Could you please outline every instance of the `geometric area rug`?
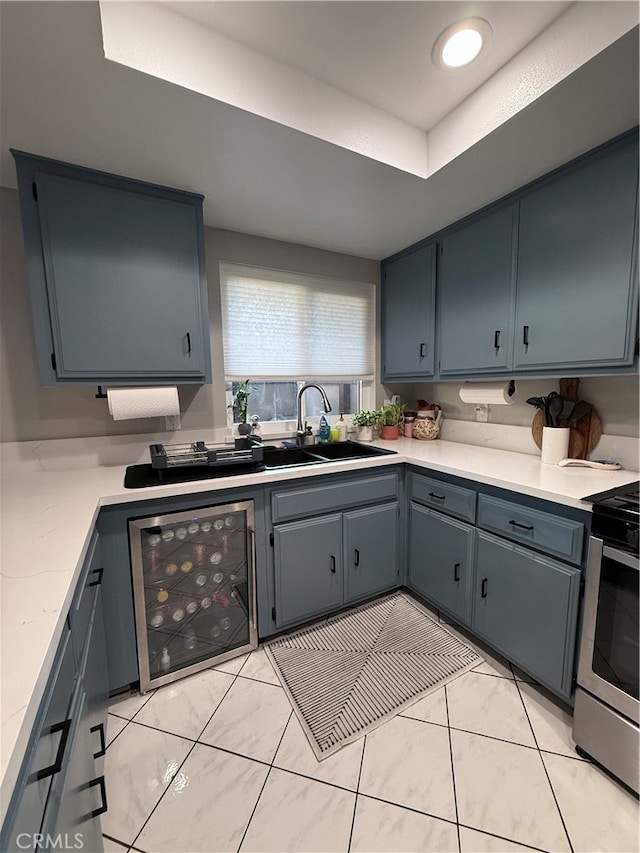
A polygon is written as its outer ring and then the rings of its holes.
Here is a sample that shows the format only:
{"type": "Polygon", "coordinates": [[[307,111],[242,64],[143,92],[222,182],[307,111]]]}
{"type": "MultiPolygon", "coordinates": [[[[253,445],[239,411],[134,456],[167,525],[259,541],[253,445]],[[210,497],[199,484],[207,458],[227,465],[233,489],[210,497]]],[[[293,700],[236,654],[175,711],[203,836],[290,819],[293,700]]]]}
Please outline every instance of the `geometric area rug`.
{"type": "Polygon", "coordinates": [[[265,650],[277,673],[318,760],[322,760],[380,725],[426,695],[479,664],[482,660],[477,653],[439,624],[415,601],[403,593],[394,593],[311,626],[280,637],[265,645],[265,650]]]}

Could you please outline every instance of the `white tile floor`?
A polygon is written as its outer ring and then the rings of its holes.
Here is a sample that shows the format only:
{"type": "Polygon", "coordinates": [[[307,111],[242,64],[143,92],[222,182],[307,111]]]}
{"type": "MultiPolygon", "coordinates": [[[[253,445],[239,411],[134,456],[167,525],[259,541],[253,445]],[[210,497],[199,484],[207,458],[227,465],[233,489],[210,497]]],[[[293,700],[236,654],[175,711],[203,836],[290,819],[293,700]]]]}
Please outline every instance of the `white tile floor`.
{"type": "Polygon", "coordinates": [[[579,758],[572,747],[570,714],[515,668],[478,646],[486,661],[326,760],[317,762],[262,649],[148,694],[114,701],[110,707],[106,772],[109,811],[102,817],[106,850],[184,853],[223,851],[296,851],[340,851],[363,852],[422,851],[469,853],[536,850],[581,853],[636,853],[639,848],[637,799],[593,764],[579,758]]]}

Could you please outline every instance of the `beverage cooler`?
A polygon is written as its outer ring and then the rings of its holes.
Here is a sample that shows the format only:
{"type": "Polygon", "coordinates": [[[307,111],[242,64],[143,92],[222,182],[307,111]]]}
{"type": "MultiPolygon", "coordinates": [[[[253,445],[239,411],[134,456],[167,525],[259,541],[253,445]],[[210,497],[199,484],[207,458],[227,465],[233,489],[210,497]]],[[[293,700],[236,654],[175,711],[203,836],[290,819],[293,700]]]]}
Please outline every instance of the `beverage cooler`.
{"type": "Polygon", "coordinates": [[[129,524],[140,684],[141,693],[257,648],[254,528],[253,500],[133,520],[129,524]]]}

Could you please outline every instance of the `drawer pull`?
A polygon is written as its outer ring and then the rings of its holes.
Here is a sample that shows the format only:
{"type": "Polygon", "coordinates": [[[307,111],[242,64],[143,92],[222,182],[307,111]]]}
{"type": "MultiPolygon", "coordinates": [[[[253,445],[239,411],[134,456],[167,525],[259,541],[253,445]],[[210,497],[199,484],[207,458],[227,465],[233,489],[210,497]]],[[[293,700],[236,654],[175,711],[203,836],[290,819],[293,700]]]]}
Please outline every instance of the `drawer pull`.
{"type": "Polygon", "coordinates": [[[334,555],[331,555],[330,559],[331,563],[331,573],[335,574],[336,572],[336,559],[334,555]]]}
{"type": "Polygon", "coordinates": [[[106,751],[106,745],[104,727],[104,723],[100,723],[95,726],[90,728],[90,733],[99,732],[100,738],[100,748],[98,752],[94,753],[93,757],[94,759],[99,758],[105,755],[106,751]]]}
{"type": "Polygon", "coordinates": [[[101,585],[103,576],[104,568],[100,566],[100,568],[90,571],[89,578],[93,575],[97,578],[86,585],[88,587],[98,586],[101,585]]]}
{"type": "Polygon", "coordinates": [[[360,565],[360,553],[358,549],[354,549],[354,566],[357,566],[356,567],[360,565]]]}
{"type": "Polygon", "coordinates": [[[514,520],[509,520],[508,524],[526,531],[529,532],[534,530],[534,525],[524,525],[514,520]]]}
{"type": "Polygon", "coordinates": [[[455,563],[454,566],[454,581],[459,583],[460,579],[460,574],[459,572],[461,563],[455,563]]]}
{"type": "Polygon", "coordinates": [[[97,817],[104,813],[108,810],[105,781],[104,776],[101,776],[87,783],[89,788],[93,787],[97,785],[100,787],[101,799],[102,803],[100,807],[91,812],[91,817],[97,817]]]}
{"type": "Polygon", "coordinates": [[[38,781],[59,773],[61,769],[72,720],[68,717],[64,722],[53,725],[48,730],[47,734],[54,734],[58,732],[62,733],[54,763],[48,767],[40,770],[35,773],[35,780],[38,781]]]}
{"type": "Polygon", "coordinates": [[[481,589],[481,598],[486,598],[487,596],[487,588],[488,580],[489,579],[485,578],[482,580],[481,589]]]}
{"type": "Polygon", "coordinates": [[[434,499],[443,501],[446,499],[446,495],[439,495],[435,493],[431,492],[429,492],[429,497],[433,498],[434,499]]]}

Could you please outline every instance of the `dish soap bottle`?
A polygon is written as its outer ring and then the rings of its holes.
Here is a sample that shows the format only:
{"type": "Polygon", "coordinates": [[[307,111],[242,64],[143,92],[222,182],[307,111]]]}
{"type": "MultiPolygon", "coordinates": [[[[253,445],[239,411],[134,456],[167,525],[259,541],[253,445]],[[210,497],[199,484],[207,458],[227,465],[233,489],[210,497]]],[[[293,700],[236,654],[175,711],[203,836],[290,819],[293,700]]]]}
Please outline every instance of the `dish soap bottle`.
{"type": "Polygon", "coordinates": [[[330,427],[326,417],[322,415],[319,422],[319,430],[318,435],[320,443],[328,442],[330,438],[330,427]]]}
{"type": "Polygon", "coordinates": [[[336,424],[336,427],[338,431],[338,442],[346,441],[347,437],[347,426],[342,413],[340,413],[340,417],[336,424]]]}

